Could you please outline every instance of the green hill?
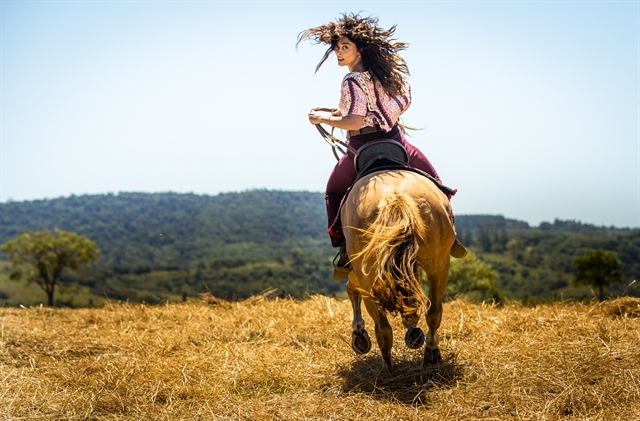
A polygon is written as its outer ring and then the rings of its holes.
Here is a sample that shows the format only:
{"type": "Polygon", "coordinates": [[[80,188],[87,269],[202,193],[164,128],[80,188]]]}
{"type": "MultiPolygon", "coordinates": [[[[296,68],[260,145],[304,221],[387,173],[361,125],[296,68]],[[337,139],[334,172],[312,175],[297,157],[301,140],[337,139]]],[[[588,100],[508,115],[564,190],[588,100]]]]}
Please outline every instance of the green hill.
{"type": "Polygon", "coordinates": [[[242,193],[229,193],[213,196],[167,193],[148,194],[142,193],[121,193],[117,195],[88,195],[37,201],[0,204],[0,241],[4,242],[25,231],[57,228],[76,232],[97,241],[101,252],[100,263],[119,266],[144,265],[175,265],[188,266],[194,263],[213,259],[241,257],[248,261],[271,260],[277,256],[287,254],[294,247],[326,252],[324,202],[320,194],[303,192],[250,191],[242,193]]]}
{"type": "MultiPolygon", "coordinates": [[[[224,298],[243,298],[270,288],[277,288],[280,294],[298,297],[311,293],[335,294],[344,291],[344,285],[331,280],[331,259],[335,253],[328,241],[323,197],[321,193],[256,190],[212,196],[170,193],[129,193],[75,196],[48,200],[0,203],[0,244],[26,231],[58,228],[79,233],[95,241],[102,252],[98,262],[84,277],[69,276],[64,280],[71,293],[59,295],[59,304],[83,305],[98,298],[154,302],[179,299],[207,291],[224,298]]],[[[616,251],[623,262],[624,284],[611,290],[621,292],[627,284],[640,276],[640,235],[638,230],[598,227],[573,221],[555,221],[532,228],[525,222],[494,215],[458,215],[455,220],[459,238],[500,273],[499,286],[507,297],[523,299],[589,295],[588,290],[578,291],[568,287],[572,272],[571,259],[589,247],[616,251]]],[[[0,297],[12,304],[18,303],[14,288],[8,286],[6,265],[0,281],[0,297]]],[[[636,285],[627,292],[637,293],[636,285]]]]}
{"type": "Polygon", "coordinates": [[[79,233],[97,242],[101,252],[98,264],[83,278],[69,278],[68,282],[87,287],[93,295],[125,300],[155,301],[178,298],[184,293],[191,295],[207,291],[226,298],[244,297],[260,292],[266,288],[275,287],[282,293],[300,297],[306,293],[336,293],[343,287],[330,280],[332,250],[326,238],[323,196],[317,193],[265,191],[249,191],[242,193],[230,193],[213,196],[167,193],[150,194],[138,193],[121,193],[117,195],[89,195],[38,201],[0,204],[0,239],[2,243],[25,231],[58,228],[79,233]]]}

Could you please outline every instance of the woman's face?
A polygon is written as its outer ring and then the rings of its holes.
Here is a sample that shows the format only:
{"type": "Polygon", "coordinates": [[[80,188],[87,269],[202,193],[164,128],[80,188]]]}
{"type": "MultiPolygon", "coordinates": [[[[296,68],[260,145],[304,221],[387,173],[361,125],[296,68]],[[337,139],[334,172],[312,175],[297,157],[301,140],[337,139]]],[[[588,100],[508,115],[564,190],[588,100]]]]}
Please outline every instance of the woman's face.
{"type": "Polygon", "coordinates": [[[345,37],[341,37],[338,41],[337,45],[333,48],[336,55],[339,66],[348,66],[349,69],[352,69],[360,60],[360,54],[357,49],[356,44],[352,42],[349,38],[345,37]]]}

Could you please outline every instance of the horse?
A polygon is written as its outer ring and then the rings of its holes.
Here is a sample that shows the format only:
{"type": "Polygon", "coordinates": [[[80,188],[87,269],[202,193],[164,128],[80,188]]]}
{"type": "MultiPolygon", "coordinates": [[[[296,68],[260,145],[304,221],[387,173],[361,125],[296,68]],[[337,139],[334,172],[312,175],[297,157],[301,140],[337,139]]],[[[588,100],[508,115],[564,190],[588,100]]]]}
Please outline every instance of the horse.
{"type": "Polygon", "coordinates": [[[374,172],[357,180],[341,207],[340,216],[351,266],[346,287],[353,309],[352,334],[352,347],[357,354],[370,352],[371,344],[361,312],[362,300],[375,325],[375,335],[387,371],[392,372],[391,353],[393,342],[393,332],[386,313],[401,314],[403,324],[406,329],[405,344],[412,349],[419,349],[425,341],[424,333],[417,325],[424,314],[428,328],[423,364],[435,364],[441,361],[438,330],[442,316],[442,300],[448,280],[450,253],[456,237],[451,216],[452,212],[448,197],[431,180],[415,172],[399,169],[393,169],[374,172]],[[421,269],[425,271],[428,279],[428,298],[422,288],[422,274],[421,269]]]}

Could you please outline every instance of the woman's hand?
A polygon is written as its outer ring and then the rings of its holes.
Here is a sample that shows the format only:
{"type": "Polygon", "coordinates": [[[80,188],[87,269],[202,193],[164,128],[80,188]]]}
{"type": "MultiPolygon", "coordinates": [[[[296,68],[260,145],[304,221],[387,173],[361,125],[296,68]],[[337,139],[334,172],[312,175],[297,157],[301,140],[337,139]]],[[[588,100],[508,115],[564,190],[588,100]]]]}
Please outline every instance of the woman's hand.
{"type": "Polygon", "coordinates": [[[323,122],[321,118],[323,113],[321,112],[316,111],[312,110],[308,115],[309,120],[311,124],[315,125],[320,124],[323,122]]]}

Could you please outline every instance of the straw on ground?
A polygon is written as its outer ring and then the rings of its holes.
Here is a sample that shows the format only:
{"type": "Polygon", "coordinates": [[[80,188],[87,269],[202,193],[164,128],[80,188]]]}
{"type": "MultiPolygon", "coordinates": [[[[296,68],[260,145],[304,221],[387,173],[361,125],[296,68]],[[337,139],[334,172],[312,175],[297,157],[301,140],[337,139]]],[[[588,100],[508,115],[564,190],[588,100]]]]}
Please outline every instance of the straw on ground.
{"type": "Polygon", "coordinates": [[[418,420],[633,420],[640,417],[640,298],[624,298],[592,305],[557,303],[530,308],[515,304],[497,307],[458,300],[445,304],[441,338],[444,361],[439,366],[421,367],[422,351],[407,350],[403,343],[400,319],[394,318],[394,375],[383,373],[380,355],[375,345],[370,354],[357,357],[349,347],[351,310],[349,302],[319,296],[303,301],[257,298],[235,303],[210,298],[165,306],[110,304],[101,309],[61,309],[39,308],[0,310],[0,419],[85,420],[418,420]]]}

